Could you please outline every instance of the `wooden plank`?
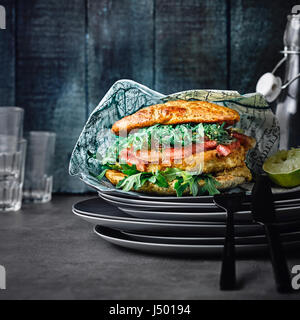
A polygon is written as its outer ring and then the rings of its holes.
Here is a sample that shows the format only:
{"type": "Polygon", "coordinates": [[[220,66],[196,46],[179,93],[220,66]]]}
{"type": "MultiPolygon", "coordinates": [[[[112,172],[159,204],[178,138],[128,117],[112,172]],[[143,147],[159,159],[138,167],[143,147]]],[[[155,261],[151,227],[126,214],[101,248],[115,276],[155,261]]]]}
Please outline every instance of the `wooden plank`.
{"type": "Polygon", "coordinates": [[[86,120],[85,85],[85,0],[64,1],[46,0],[38,1],[18,1],[17,12],[18,16],[17,23],[17,45],[18,49],[17,64],[17,104],[25,108],[25,130],[51,130],[57,133],[56,153],[55,162],[54,188],[55,192],[79,192],[87,189],[77,178],[68,176],[68,163],[71,152],[86,120]]]}
{"type": "Polygon", "coordinates": [[[0,106],[11,106],[15,105],[15,24],[15,0],[2,0],[0,4],[5,8],[6,18],[6,29],[0,30],[0,53],[1,51],[0,60],[0,106]]]}
{"type": "Polygon", "coordinates": [[[161,0],[156,2],[155,17],[156,15],[155,40],[155,89],[166,94],[189,89],[213,88],[218,89],[226,89],[227,68],[226,51],[226,2],[222,0],[213,1],[181,0],[161,0]]]}
{"type": "Polygon", "coordinates": [[[230,87],[243,93],[255,91],[257,81],[263,73],[272,71],[278,61],[283,57],[279,52],[283,47],[283,34],[287,20],[286,18],[295,2],[288,0],[278,0],[268,1],[250,0],[246,1],[238,0],[231,3],[231,55],[230,78],[230,87]]]}
{"type": "Polygon", "coordinates": [[[131,79],[150,87],[153,87],[153,0],[124,0],[120,1],[108,0],[98,1],[88,0],[88,95],[89,113],[93,110],[114,82],[120,79],[131,79]]]}

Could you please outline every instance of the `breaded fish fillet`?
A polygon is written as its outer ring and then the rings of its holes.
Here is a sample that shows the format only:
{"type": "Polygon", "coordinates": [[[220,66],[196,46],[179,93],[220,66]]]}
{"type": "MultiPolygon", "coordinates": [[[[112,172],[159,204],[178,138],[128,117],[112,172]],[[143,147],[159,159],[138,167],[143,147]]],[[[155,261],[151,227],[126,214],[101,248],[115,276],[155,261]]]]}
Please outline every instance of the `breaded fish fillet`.
{"type": "Polygon", "coordinates": [[[191,101],[178,100],[166,102],[168,103],[154,105],[144,108],[131,115],[125,117],[114,123],[112,130],[117,136],[122,132],[129,132],[134,129],[152,126],[156,124],[163,124],[167,125],[189,123],[222,123],[224,122],[231,125],[239,121],[240,117],[237,111],[229,108],[205,101],[191,101]]]}
{"type": "MultiPolygon", "coordinates": [[[[220,190],[226,189],[233,188],[247,181],[251,181],[252,177],[249,169],[245,165],[238,167],[233,168],[235,169],[226,170],[215,175],[215,179],[221,184],[216,188],[220,190]]],[[[148,181],[137,191],[141,192],[160,195],[176,195],[176,191],[174,188],[175,180],[170,182],[168,188],[159,187],[159,186],[148,181]]],[[[126,175],[119,171],[113,170],[108,170],[106,173],[106,177],[111,183],[115,185],[122,180],[123,180],[126,175]]],[[[201,187],[205,184],[204,180],[201,180],[198,182],[201,187]]],[[[188,188],[184,193],[186,196],[189,192],[188,188]]]]}
{"type": "Polygon", "coordinates": [[[173,166],[185,171],[197,171],[202,168],[202,173],[213,173],[222,171],[245,165],[245,159],[246,153],[244,147],[240,145],[240,147],[232,152],[232,153],[225,157],[219,157],[216,150],[210,150],[200,154],[194,154],[187,158],[183,160],[183,164],[174,164],[173,166]]]}
{"type": "MultiPolygon", "coordinates": [[[[143,171],[148,172],[162,171],[168,168],[177,168],[185,171],[196,172],[202,171],[204,173],[212,173],[222,171],[236,167],[243,166],[245,161],[246,153],[245,147],[241,145],[241,146],[233,151],[229,155],[225,157],[219,156],[216,149],[193,154],[185,158],[176,161],[173,159],[166,161],[157,163],[149,162],[143,165],[143,171]]],[[[135,163],[133,158],[130,162],[135,163]]]]}

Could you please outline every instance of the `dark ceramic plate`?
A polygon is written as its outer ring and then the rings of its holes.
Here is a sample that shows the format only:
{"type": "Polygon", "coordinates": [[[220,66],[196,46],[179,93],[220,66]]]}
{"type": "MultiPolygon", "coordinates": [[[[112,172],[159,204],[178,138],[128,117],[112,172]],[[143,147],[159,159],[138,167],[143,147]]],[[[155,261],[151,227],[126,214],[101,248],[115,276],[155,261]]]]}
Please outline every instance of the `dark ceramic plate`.
{"type": "MultiPolygon", "coordinates": [[[[225,232],[225,224],[220,222],[196,221],[180,221],[139,218],[135,218],[124,213],[115,208],[99,198],[94,198],[76,203],[73,207],[74,214],[87,221],[95,225],[100,225],[124,231],[133,232],[149,235],[153,235],[157,234],[162,235],[181,236],[179,235],[188,236],[195,235],[201,237],[213,237],[224,236],[225,232]]],[[[236,236],[252,236],[264,234],[264,230],[262,226],[254,223],[244,223],[242,224],[236,224],[235,227],[236,236]]],[[[300,231],[300,221],[293,221],[289,222],[283,222],[279,224],[280,231],[283,233],[295,232],[300,231]]]]}
{"type": "MultiPolygon", "coordinates": [[[[137,239],[137,238],[125,233],[105,227],[95,226],[94,232],[103,239],[115,245],[126,248],[154,254],[171,255],[220,255],[223,250],[223,244],[203,244],[171,243],[167,241],[161,240],[154,242],[149,239],[137,239]]],[[[237,254],[244,254],[255,253],[259,251],[264,251],[268,249],[268,245],[264,243],[254,243],[252,244],[236,244],[236,250],[237,254]]],[[[291,242],[284,242],[284,246],[288,248],[300,247],[300,241],[294,241],[293,237],[291,242]]]]}
{"type": "MultiPolygon", "coordinates": [[[[215,203],[206,203],[182,202],[178,203],[174,202],[157,201],[137,199],[128,199],[99,193],[100,197],[127,214],[135,217],[149,219],[171,220],[190,221],[190,220],[210,222],[214,221],[217,222],[225,222],[226,218],[226,213],[215,206],[215,203]]],[[[289,221],[300,220],[300,203],[296,204],[288,204],[286,205],[282,204],[276,205],[276,210],[278,221],[289,221]]],[[[252,223],[252,217],[250,205],[244,204],[239,212],[235,213],[235,220],[237,223],[244,222],[252,223]]]]}
{"type": "MultiPolygon", "coordinates": [[[[135,192],[122,192],[113,189],[108,191],[98,191],[99,195],[107,195],[127,199],[132,199],[150,201],[177,202],[181,203],[182,202],[187,203],[185,202],[202,203],[213,203],[213,196],[199,196],[195,197],[191,196],[180,197],[170,196],[163,196],[149,195],[141,193],[135,192]]],[[[279,204],[300,203],[300,191],[298,187],[292,189],[272,188],[275,203],[279,204]]],[[[245,203],[250,204],[252,199],[251,192],[246,191],[245,198],[245,203]]],[[[239,188],[231,189],[231,192],[240,192],[245,190],[239,188]]]]}

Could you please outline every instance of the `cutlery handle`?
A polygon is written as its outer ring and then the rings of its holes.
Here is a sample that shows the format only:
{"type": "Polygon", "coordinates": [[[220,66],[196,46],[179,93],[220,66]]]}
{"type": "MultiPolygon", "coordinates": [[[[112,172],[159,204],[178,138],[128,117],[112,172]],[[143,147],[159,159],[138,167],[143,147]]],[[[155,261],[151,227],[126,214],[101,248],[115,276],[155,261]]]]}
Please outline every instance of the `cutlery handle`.
{"type": "Polygon", "coordinates": [[[235,252],[234,229],[234,223],[233,212],[229,211],[227,212],[226,229],[225,240],[223,254],[221,273],[220,282],[220,290],[231,290],[235,289],[236,283],[235,257],[235,252]]]}
{"type": "Polygon", "coordinates": [[[278,292],[283,293],[290,292],[292,291],[290,275],[284,251],[280,237],[280,234],[276,225],[272,224],[265,224],[266,233],[269,243],[271,257],[274,275],[278,292]]]}

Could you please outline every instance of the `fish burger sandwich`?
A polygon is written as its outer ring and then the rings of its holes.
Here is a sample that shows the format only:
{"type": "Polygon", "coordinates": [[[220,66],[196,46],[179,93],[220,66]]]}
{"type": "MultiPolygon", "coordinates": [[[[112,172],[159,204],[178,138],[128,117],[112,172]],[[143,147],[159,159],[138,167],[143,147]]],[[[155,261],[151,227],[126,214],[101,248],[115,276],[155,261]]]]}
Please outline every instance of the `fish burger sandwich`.
{"type": "Polygon", "coordinates": [[[246,152],[255,146],[255,139],[247,136],[230,127],[240,120],[238,112],[233,109],[204,101],[190,101],[178,100],[150,106],[141,109],[135,113],[125,117],[114,123],[112,130],[116,138],[114,142],[107,151],[105,156],[101,159],[103,171],[97,178],[102,179],[105,175],[108,180],[118,188],[128,191],[135,191],[160,195],[175,195],[179,196],[188,195],[217,194],[221,190],[235,187],[252,179],[251,173],[245,164],[246,152]]]}

